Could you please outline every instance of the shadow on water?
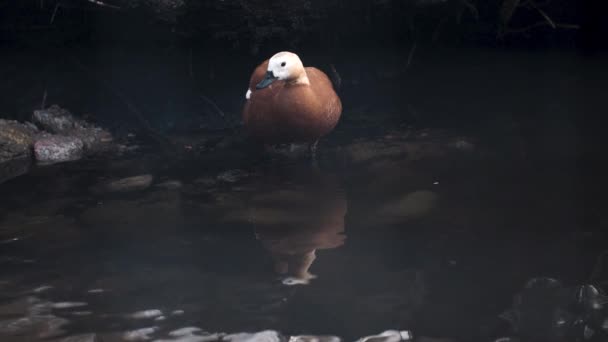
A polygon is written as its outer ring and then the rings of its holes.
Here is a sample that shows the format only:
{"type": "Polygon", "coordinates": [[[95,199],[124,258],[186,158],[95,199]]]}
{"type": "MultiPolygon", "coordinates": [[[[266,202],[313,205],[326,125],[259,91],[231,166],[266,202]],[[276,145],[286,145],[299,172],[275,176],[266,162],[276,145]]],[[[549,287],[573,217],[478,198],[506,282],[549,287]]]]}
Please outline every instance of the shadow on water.
{"type": "MultiPolygon", "coordinates": [[[[319,169],[303,157],[258,153],[232,137],[202,137],[203,143],[178,156],[168,157],[149,147],[114,157],[32,168],[30,172],[0,185],[0,341],[62,340],[66,336],[94,333],[102,341],[177,339],[185,327],[197,327],[209,333],[276,330],[288,335],[333,334],[352,340],[390,329],[411,330],[417,341],[538,341],[604,341],[608,328],[605,304],[608,276],[603,258],[606,240],[605,196],[600,190],[605,183],[597,145],[585,145],[584,131],[570,114],[597,91],[584,70],[573,74],[564,83],[544,82],[545,76],[530,75],[532,85],[516,89],[526,100],[515,101],[512,73],[526,73],[521,70],[500,71],[501,59],[489,61],[503,81],[495,91],[482,85],[492,77],[465,61],[457,61],[453,79],[464,79],[463,74],[480,81],[457,86],[424,80],[420,75],[445,74],[445,70],[420,67],[406,77],[423,81],[404,84],[412,98],[402,99],[394,85],[404,79],[384,79],[377,88],[361,85],[378,83],[379,70],[347,71],[360,62],[344,63],[346,108],[343,122],[320,146],[319,169]],[[439,112],[444,128],[419,129],[403,123],[404,119],[439,112]],[[561,96],[582,79],[590,91],[575,93],[571,100],[561,96]],[[458,123],[457,111],[467,112],[469,121],[458,123]],[[470,89],[483,91],[473,102],[467,95],[470,89]]],[[[192,340],[232,339],[191,331],[192,340]]],[[[231,85],[224,98],[234,99],[236,92],[231,85]]]]}

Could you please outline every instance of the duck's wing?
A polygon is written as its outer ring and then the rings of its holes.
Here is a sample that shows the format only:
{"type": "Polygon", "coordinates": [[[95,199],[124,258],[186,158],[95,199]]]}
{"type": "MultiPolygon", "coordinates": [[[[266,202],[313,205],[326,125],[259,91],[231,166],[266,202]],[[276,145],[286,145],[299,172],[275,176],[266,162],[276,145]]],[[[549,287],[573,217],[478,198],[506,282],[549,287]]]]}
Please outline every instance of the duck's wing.
{"type": "Polygon", "coordinates": [[[312,90],[316,98],[323,106],[323,111],[325,111],[328,116],[340,116],[342,109],[342,105],[340,100],[329,77],[322,71],[313,67],[307,67],[306,72],[310,82],[312,90]]]}

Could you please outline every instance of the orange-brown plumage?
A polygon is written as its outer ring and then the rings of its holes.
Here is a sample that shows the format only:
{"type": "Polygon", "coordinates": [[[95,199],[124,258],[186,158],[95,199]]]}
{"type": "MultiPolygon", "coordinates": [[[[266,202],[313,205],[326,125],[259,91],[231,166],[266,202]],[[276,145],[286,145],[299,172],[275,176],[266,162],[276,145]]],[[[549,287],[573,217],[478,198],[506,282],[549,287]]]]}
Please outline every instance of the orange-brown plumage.
{"type": "MultiPolygon", "coordinates": [[[[341,115],[342,106],[330,80],[323,72],[313,67],[294,67],[292,71],[294,76],[275,80],[264,88],[257,89],[258,84],[263,80],[267,74],[270,60],[266,60],[255,69],[250,79],[249,86],[250,95],[245,104],[243,111],[243,123],[251,136],[267,144],[315,142],[321,137],[331,132],[338,122],[341,115]]],[[[300,66],[302,62],[297,59],[300,66]]],[[[280,53],[276,55],[290,53],[280,53]]]]}

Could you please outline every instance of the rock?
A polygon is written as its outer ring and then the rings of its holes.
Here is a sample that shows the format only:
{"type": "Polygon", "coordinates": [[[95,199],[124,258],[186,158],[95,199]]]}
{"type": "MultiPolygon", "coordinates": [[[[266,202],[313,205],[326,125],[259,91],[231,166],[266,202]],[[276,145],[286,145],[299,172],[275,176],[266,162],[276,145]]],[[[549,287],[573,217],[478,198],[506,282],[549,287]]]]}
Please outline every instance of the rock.
{"type": "Polygon", "coordinates": [[[84,149],[84,145],[81,139],[75,137],[51,135],[41,138],[34,143],[34,151],[37,161],[44,164],[50,164],[76,160],[83,158],[84,149]]]}
{"type": "Polygon", "coordinates": [[[23,157],[27,157],[31,156],[31,149],[34,141],[34,137],[38,132],[35,128],[30,125],[20,123],[15,121],[0,119],[0,162],[2,162],[16,158],[23,157]]]}
{"type": "Polygon", "coordinates": [[[153,176],[149,174],[145,174],[143,175],[134,176],[111,181],[110,181],[94,186],[91,190],[96,193],[109,192],[123,192],[138,191],[146,189],[150,186],[153,180],[153,176]]]}
{"type": "Polygon", "coordinates": [[[34,111],[33,119],[35,123],[48,132],[60,135],[74,137],[81,140],[87,153],[94,153],[106,150],[113,139],[110,133],[102,129],[84,121],[76,118],[68,111],[55,105],[48,108],[34,111]]]}
{"type": "Polygon", "coordinates": [[[33,119],[35,123],[48,132],[56,134],[65,134],[76,128],[84,128],[78,120],[68,111],[56,105],[53,105],[47,109],[35,110],[33,114],[33,119]]]}
{"type": "Polygon", "coordinates": [[[81,129],[75,130],[69,133],[69,135],[79,138],[83,142],[85,150],[88,154],[92,154],[104,151],[109,149],[110,144],[113,140],[112,135],[108,132],[100,128],[96,127],[81,129]]]}

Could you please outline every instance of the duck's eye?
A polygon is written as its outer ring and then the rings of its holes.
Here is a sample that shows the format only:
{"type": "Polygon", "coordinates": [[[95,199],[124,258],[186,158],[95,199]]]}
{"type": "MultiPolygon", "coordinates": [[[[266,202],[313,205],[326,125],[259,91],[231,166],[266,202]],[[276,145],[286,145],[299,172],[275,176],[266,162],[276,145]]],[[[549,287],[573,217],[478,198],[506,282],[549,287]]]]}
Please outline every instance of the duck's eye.
{"type": "Polygon", "coordinates": [[[281,67],[284,67],[286,64],[286,62],[282,62],[281,65],[281,67]]]}

